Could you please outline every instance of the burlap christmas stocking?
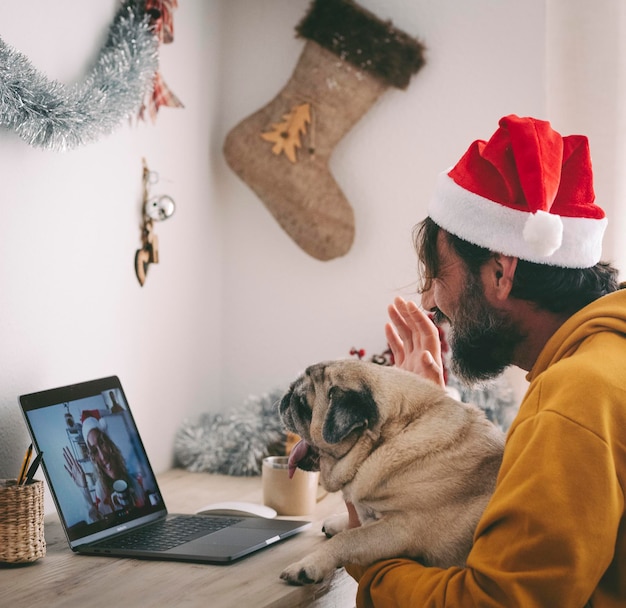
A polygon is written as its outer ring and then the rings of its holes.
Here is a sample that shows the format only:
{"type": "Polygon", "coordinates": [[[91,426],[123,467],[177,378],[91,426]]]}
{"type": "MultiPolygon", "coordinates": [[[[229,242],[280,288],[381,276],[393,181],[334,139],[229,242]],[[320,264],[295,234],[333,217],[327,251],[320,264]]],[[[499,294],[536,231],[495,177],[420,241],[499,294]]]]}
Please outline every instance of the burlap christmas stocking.
{"type": "Polygon", "coordinates": [[[354,240],[354,214],[352,208],[330,172],[328,163],[334,147],[390,85],[405,90],[411,77],[424,64],[422,44],[349,0],[314,0],[307,14],[295,29],[306,42],[295,69],[288,83],[270,103],[238,124],[227,136],[224,147],[225,160],[233,170],[259,197],[280,225],[301,248],[316,259],[328,260],[347,254],[354,240]]]}

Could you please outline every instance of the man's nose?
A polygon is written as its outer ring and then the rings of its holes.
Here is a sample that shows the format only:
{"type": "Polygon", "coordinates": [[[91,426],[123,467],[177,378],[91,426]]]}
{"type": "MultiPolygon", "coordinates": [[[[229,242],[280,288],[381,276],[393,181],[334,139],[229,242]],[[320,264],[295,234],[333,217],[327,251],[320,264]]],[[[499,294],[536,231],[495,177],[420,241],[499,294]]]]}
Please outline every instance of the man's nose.
{"type": "Polygon", "coordinates": [[[432,288],[422,292],[421,297],[421,306],[424,310],[429,312],[433,311],[436,307],[435,300],[434,302],[433,292],[432,288]]]}

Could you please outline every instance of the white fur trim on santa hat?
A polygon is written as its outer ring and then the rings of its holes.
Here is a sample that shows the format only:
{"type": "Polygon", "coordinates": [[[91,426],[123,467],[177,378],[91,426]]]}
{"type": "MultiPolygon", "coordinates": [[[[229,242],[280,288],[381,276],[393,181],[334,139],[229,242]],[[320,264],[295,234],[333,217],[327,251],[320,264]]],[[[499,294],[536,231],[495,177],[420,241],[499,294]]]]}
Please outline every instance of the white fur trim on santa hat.
{"type": "Polygon", "coordinates": [[[89,434],[92,430],[97,429],[104,432],[107,426],[105,420],[101,419],[99,420],[92,416],[85,419],[82,423],[82,430],[83,438],[87,444],[87,438],[89,434]]]}
{"type": "Polygon", "coordinates": [[[600,261],[602,253],[602,240],[608,219],[575,218],[555,216],[545,212],[539,212],[531,219],[531,213],[510,208],[461,188],[445,171],[438,178],[434,197],[429,207],[429,215],[436,224],[462,239],[490,250],[536,263],[571,268],[585,268],[593,266],[600,261]],[[546,220],[545,216],[552,216],[546,220]]]}

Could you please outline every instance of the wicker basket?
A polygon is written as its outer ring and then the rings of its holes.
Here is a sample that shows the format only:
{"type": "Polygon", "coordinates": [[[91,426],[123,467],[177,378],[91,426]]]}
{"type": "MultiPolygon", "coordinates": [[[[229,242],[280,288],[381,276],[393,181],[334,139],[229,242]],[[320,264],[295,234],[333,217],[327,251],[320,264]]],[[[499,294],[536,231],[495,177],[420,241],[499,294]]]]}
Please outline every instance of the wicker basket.
{"type": "Polygon", "coordinates": [[[46,546],[44,534],[44,485],[42,481],[36,480],[28,484],[18,485],[16,479],[10,480],[0,480],[0,562],[11,563],[24,563],[34,561],[44,556],[46,551],[46,546]]]}

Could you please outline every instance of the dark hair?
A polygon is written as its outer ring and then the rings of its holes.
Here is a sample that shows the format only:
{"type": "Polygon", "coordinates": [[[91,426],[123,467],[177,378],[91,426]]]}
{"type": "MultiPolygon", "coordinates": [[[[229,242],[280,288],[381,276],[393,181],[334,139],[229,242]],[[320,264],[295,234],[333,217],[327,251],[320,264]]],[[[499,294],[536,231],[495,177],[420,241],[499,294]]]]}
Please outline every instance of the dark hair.
{"type": "MultiPolygon", "coordinates": [[[[519,260],[515,273],[511,296],[519,299],[533,302],[542,309],[555,313],[572,314],[598,298],[619,289],[617,269],[605,262],[600,262],[590,268],[576,269],[545,265],[519,260]]],[[[437,237],[440,230],[444,233],[448,242],[473,275],[477,276],[483,264],[493,257],[494,252],[463,240],[439,227],[431,218],[427,217],[424,221],[414,227],[414,242],[420,264],[420,292],[428,291],[439,272],[439,262],[437,250],[437,237]]]]}

